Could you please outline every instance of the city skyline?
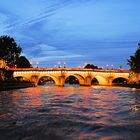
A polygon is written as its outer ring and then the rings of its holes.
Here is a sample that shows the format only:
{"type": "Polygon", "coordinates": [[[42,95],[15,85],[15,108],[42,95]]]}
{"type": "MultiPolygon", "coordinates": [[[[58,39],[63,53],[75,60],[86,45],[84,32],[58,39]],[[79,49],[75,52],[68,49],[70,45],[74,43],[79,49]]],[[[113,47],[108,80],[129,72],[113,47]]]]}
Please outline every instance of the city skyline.
{"type": "Polygon", "coordinates": [[[129,68],[127,65],[127,60],[129,56],[134,54],[138,46],[137,45],[139,41],[140,31],[139,27],[140,23],[140,14],[139,7],[140,1],[136,0],[135,1],[127,0],[122,1],[120,0],[113,0],[115,1],[108,0],[104,1],[100,0],[78,0],[76,1],[72,0],[66,1],[68,0],[37,0],[39,1],[29,0],[26,4],[24,0],[16,0],[10,1],[10,0],[0,1],[0,35],[9,35],[15,39],[17,43],[23,48],[23,54],[32,62],[33,66],[38,65],[41,67],[54,67],[58,62],[69,67],[76,67],[85,65],[87,63],[91,63],[100,67],[111,67],[112,64],[116,69],[121,65],[125,68],[129,68]]]}

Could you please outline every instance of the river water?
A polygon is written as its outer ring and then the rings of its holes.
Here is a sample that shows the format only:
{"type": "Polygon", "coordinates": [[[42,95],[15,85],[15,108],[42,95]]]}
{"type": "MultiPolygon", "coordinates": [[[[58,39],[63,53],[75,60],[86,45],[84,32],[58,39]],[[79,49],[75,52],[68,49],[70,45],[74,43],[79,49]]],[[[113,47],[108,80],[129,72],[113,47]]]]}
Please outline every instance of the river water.
{"type": "Polygon", "coordinates": [[[0,91],[0,140],[140,140],[140,90],[127,88],[117,87],[110,87],[94,86],[90,87],[74,86],[61,87],[53,86],[40,86],[28,88],[5,91],[0,91]]]}

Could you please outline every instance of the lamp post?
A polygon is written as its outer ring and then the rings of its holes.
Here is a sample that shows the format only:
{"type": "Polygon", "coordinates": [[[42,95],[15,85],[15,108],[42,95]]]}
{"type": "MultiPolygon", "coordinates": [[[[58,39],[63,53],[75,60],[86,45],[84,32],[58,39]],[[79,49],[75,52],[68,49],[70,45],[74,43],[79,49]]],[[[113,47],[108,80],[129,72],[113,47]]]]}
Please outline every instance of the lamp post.
{"type": "Polygon", "coordinates": [[[107,63],[106,68],[107,70],[109,66],[109,65],[107,63]]]}
{"type": "Polygon", "coordinates": [[[114,68],[114,65],[112,63],[111,67],[113,71],[114,68]]]}
{"type": "Polygon", "coordinates": [[[38,68],[39,62],[37,60],[36,65],[37,69],[38,68]]]}
{"type": "Polygon", "coordinates": [[[18,65],[14,64],[14,68],[17,68],[17,66],[18,65]]]}
{"type": "Polygon", "coordinates": [[[56,64],[58,64],[58,68],[61,68],[61,62],[60,61],[56,64]]]}
{"type": "Polygon", "coordinates": [[[66,68],[66,62],[64,62],[64,68],[66,68]]]}
{"type": "Polygon", "coordinates": [[[34,67],[33,66],[31,61],[30,64],[30,68],[34,67]]]}

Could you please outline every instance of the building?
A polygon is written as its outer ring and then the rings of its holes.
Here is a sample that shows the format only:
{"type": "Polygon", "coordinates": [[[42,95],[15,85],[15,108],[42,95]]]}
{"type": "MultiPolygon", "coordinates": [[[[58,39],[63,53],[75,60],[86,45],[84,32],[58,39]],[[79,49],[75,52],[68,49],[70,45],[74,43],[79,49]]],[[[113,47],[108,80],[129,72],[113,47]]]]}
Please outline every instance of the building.
{"type": "Polygon", "coordinates": [[[2,59],[0,59],[0,68],[6,68],[7,66],[6,61],[2,59]]]}
{"type": "Polygon", "coordinates": [[[6,67],[7,67],[6,61],[2,59],[0,59],[0,80],[5,80],[6,67]]]}

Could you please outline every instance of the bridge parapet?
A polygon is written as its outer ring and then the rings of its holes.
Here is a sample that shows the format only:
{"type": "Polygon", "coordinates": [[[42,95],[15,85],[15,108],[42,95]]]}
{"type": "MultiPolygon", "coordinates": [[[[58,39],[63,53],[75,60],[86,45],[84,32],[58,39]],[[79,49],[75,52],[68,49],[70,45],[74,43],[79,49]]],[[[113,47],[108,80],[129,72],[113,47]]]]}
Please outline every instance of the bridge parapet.
{"type": "Polygon", "coordinates": [[[10,68],[7,70],[20,71],[82,71],[86,72],[84,71],[93,72],[105,72],[109,73],[107,72],[118,73],[128,73],[131,71],[129,70],[118,70],[120,69],[114,70],[100,69],[92,69],[78,68],[10,68]]]}

